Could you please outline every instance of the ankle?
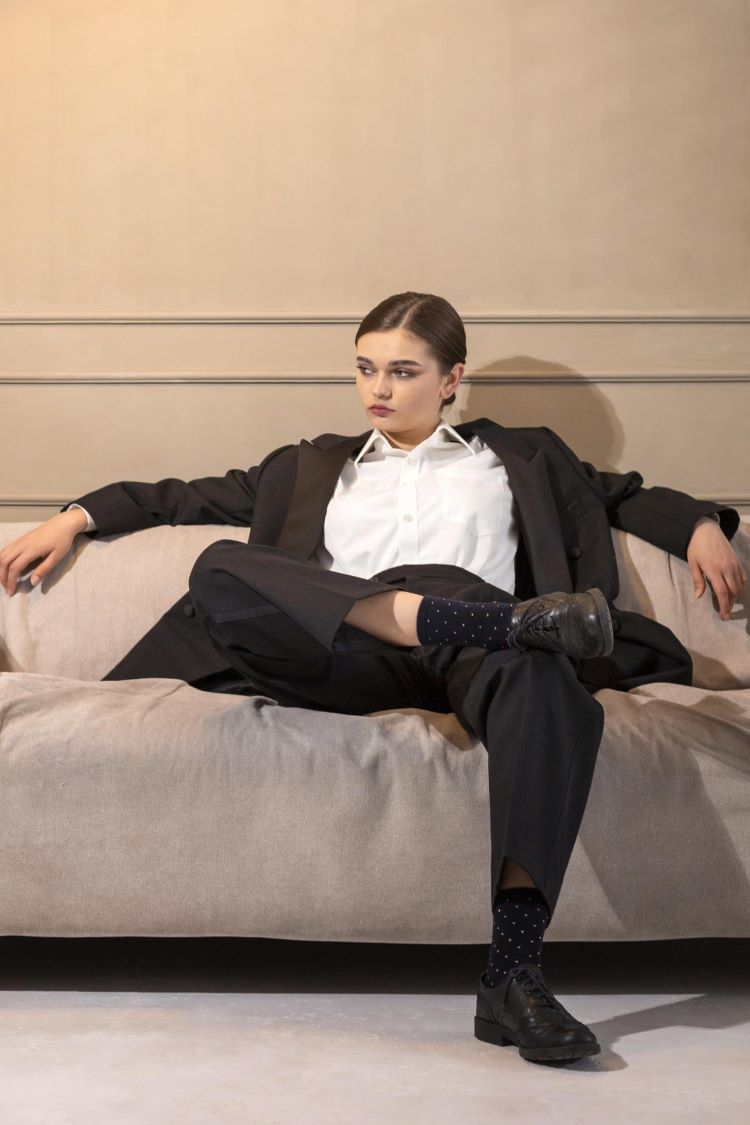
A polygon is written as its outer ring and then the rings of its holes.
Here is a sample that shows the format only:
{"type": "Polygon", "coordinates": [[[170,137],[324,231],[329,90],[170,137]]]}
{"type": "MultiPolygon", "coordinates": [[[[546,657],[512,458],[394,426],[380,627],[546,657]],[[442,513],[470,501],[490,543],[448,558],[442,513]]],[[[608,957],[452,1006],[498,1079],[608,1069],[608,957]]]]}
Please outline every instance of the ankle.
{"type": "Polygon", "coordinates": [[[491,988],[496,986],[510,970],[523,963],[530,963],[541,967],[542,944],[544,932],[550,920],[550,914],[544,895],[535,887],[513,887],[499,890],[493,910],[493,925],[487,965],[483,975],[484,983],[491,988]]]}
{"type": "Polygon", "coordinates": [[[423,645],[450,645],[483,647],[489,649],[508,648],[507,639],[513,603],[500,601],[481,602],[424,595],[418,608],[416,627],[419,643],[423,645]]]}

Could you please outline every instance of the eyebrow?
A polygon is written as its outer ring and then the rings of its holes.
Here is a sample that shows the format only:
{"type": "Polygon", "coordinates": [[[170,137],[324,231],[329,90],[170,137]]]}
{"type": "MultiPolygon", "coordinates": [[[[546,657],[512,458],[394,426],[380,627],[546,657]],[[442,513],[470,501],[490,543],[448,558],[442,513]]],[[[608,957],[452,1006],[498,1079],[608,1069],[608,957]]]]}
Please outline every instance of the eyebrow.
{"type": "MultiPolygon", "coordinates": [[[[388,365],[389,367],[400,366],[407,366],[420,367],[424,366],[412,360],[404,359],[402,360],[393,360],[388,365]]],[[[356,358],[357,361],[363,361],[371,365],[373,361],[363,356],[358,355],[356,358]]]]}

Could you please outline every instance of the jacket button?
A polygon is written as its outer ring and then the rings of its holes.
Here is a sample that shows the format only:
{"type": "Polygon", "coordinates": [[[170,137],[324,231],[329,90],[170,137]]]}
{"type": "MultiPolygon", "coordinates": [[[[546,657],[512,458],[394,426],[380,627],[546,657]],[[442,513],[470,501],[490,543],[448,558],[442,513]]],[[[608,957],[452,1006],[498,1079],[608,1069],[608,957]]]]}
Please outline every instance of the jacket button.
{"type": "Polygon", "coordinates": [[[580,547],[576,546],[572,546],[567,549],[568,555],[573,558],[579,558],[582,554],[580,547]]]}
{"type": "Polygon", "coordinates": [[[183,608],[186,617],[191,617],[195,615],[195,607],[190,604],[186,604],[183,608]]]}

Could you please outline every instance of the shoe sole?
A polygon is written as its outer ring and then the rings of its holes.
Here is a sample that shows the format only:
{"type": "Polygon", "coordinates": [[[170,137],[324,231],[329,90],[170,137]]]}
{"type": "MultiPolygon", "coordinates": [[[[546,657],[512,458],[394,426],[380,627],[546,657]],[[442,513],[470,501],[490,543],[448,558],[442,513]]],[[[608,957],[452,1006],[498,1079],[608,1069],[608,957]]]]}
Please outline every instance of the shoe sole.
{"type": "Polygon", "coordinates": [[[614,632],[610,613],[607,601],[600,589],[594,587],[587,591],[591,596],[595,604],[604,642],[604,646],[601,652],[596,655],[603,656],[610,655],[614,647],[614,632]]]}
{"type": "Polygon", "coordinates": [[[477,1016],[474,1025],[475,1037],[485,1042],[500,1046],[511,1045],[517,1046],[521,1057],[534,1061],[571,1061],[584,1057],[600,1053],[601,1048],[598,1042],[572,1043],[566,1045],[543,1047],[527,1048],[520,1045],[506,1033],[502,1026],[477,1016]]]}

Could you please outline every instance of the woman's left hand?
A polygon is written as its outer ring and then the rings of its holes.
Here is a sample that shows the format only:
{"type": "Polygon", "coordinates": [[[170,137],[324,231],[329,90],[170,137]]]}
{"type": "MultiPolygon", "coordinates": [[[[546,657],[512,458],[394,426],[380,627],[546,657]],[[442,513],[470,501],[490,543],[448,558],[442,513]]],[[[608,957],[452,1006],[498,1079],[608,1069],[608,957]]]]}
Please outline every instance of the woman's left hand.
{"type": "Polygon", "coordinates": [[[740,560],[724,534],[719,523],[708,516],[703,516],[697,522],[687,548],[687,560],[693,577],[696,597],[701,597],[706,590],[706,578],[713,592],[713,602],[722,620],[729,620],[732,607],[748,579],[740,560]]]}

